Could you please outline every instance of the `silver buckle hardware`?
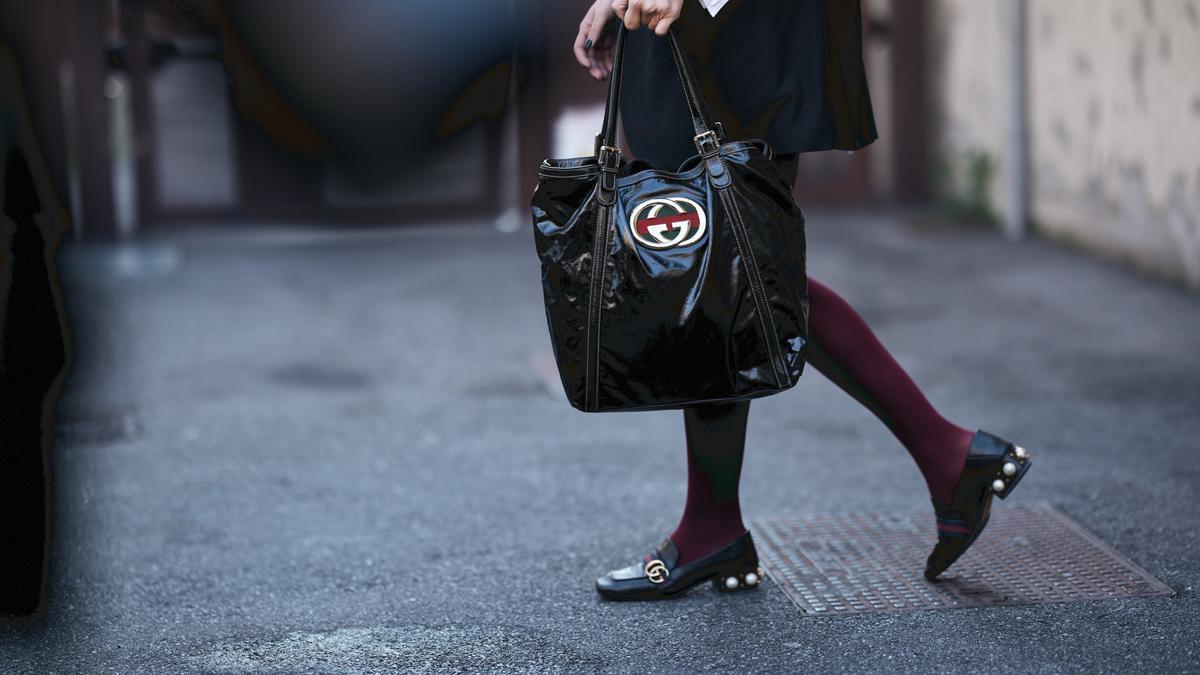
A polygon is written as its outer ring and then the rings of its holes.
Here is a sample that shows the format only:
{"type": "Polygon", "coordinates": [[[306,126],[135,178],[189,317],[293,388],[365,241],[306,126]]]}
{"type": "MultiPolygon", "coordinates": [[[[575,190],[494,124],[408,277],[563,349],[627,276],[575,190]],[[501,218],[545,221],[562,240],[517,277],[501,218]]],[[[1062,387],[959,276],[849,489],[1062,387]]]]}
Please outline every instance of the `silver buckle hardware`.
{"type": "Polygon", "coordinates": [[[615,171],[619,168],[622,153],[620,148],[604,145],[599,148],[597,161],[601,169],[615,171]]]}
{"type": "Polygon", "coordinates": [[[717,131],[709,130],[695,136],[693,140],[696,146],[703,155],[707,155],[717,152],[720,146],[720,138],[717,131]]]}

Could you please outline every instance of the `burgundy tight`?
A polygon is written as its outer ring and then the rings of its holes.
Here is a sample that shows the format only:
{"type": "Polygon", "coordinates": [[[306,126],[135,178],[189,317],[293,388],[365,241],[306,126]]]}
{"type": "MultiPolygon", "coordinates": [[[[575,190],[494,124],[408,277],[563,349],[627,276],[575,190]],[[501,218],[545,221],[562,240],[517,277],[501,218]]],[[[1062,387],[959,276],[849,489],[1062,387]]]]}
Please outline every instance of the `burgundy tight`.
{"type": "MultiPolygon", "coordinates": [[[[964,462],[973,433],[951,423],[936,410],[859,315],[840,295],[809,277],[810,313],[808,363],[875,414],[893,433],[914,459],[932,496],[949,503],[964,462]]],[[[738,490],[750,401],[705,405],[683,410],[688,452],[688,497],[681,521],[670,537],[680,552],[680,564],[699,558],[740,536],[746,530],[741,518],[738,490]]]]}

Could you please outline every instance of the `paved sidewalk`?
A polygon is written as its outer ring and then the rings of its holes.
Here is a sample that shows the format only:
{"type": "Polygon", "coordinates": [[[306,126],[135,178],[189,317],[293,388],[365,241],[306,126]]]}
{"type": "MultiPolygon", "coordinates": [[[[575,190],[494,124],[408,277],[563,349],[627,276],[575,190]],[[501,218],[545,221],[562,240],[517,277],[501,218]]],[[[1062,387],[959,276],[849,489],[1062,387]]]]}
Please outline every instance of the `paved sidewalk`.
{"type": "MultiPolygon", "coordinates": [[[[678,412],[587,415],[574,411],[538,372],[549,351],[536,262],[528,231],[506,236],[482,225],[329,235],[314,233],[180,237],[119,255],[101,246],[63,250],[78,353],[60,416],[62,436],[53,456],[56,504],[53,582],[46,625],[0,633],[0,670],[77,672],[294,671],[940,672],[1200,671],[1198,496],[1200,481],[1200,300],[1045,243],[1012,244],[981,231],[913,231],[894,213],[809,212],[810,273],[850,298],[947,417],[1015,439],[1035,453],[1036,464],[1013,497],[995,507],[1049,500],[1177,591],[1174,597],[1039,606],[827,617],[803,617],[776,586],[728,597],[703,589],[670,603],[612,604],[597,600],[591,582],[606,570],[631,562],[671,530],[682,506],[685,485],[682,424],[678,412]]],[[[915,466],[879,422],[811,369],[795,390],[753,403],[742,493],[747,515],[922,509],[929,503],[915,466]]]]}

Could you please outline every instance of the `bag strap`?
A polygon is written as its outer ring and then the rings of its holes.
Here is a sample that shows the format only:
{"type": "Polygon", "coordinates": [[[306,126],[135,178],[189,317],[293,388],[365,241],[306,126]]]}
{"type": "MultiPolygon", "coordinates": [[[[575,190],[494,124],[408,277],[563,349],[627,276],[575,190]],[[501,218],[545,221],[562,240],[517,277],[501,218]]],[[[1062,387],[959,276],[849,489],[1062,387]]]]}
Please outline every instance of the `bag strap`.
{"type": "MultiPolygon", "coordinates": [[[[616,146],[616,132],[620,112],[619,108],[624,56],[627,32],[623,24],[619,23],[615,39],[612,70],[601,133],[596,138],[595,154],[601,170],[602,201],[608,204],[603,193],[615,190],[615,181],[620,162],[620,150],[616,146]]],[[[712,159],[719,150],[724,131],[719,123],[712,123],[686,58],[679,45],[672,28],[667,37],[678,75],[682,83],[684,94],[695,131],[694,142],[701,155],[707,160],[712,159]]]]}

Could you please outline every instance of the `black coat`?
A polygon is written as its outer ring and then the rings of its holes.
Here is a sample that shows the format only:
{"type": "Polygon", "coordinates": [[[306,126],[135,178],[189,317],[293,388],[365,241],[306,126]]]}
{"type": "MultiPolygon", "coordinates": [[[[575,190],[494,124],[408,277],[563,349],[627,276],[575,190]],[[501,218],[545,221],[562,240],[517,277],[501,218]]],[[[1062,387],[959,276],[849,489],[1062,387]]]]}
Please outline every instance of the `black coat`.
{"type": "MultiPolygon", "coordinates": [[[[721,122],[729,139],[764,139],[779,153],[862,148],[877,137],[861,53],[861,12],[858,0],[732,0],[714,18],[695,0],[685,0],[683,11],[673,30],[689,57],[713,119],[721,122]]],[[[690,119],[666,39],[644,29],[629,33],[625,58],[621,112],[626,138],[634,155],[658,168],[672,170],[695,152],[690,119]]]]}

